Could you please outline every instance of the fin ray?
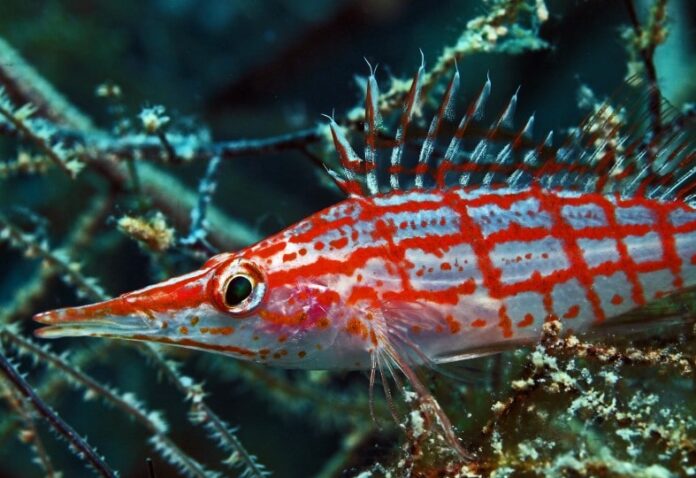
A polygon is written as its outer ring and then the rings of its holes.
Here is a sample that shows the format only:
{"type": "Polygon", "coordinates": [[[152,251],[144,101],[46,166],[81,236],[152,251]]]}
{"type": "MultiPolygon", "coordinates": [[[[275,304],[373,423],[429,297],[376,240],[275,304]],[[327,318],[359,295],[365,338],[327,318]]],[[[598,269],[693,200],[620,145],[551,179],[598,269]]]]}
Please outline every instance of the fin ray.
{"type": "Polygon", "coordinates": [[[368,196],[396,190],[445,188],[449,187],[522,188],[538,183],[543,188],[568,190],[584,193],[616,194],[668,200],[696,201],[696,111],[681,113],[663,100],[663,115],[658,132],[649,128],[650,112],[646,112],[645,95],[635,97],[635,82],[629,80],[609,99],[594,105],[578,126],[570,129],[559,145],[555,147],[553,130],[540,141],[533,141],[532,132],[536,116],[530,115],[523,127],[513,131],[513,117],[518,104],[519,87],[490,126],[482,127],[484,109],[491,92],[491,81],[488,77],[478,94],[470,103],[457,125],[451,123],[460,77],[456,68],[425,133],[412,122],[422,103],[425,68],[422,62],[413,77],[400,114],[395,138],[387,141],[380,132],[379,92],[373,68],[367,80],[365,107],[365,159],[357,155],[340,127],[331,119],[330,127],[341,166],[333,178],[346,193],[368,196]],[[380,162],[379,145],[389,143],[390,159],[380,162]],[[439,144],[438,138],[447,130],[452,131],[446,144],[439,144]],[[424,137],[418,149],[411,142],[419,133],[424,137]],[[406,154],[415,149],[417,154],[406,154]]]}

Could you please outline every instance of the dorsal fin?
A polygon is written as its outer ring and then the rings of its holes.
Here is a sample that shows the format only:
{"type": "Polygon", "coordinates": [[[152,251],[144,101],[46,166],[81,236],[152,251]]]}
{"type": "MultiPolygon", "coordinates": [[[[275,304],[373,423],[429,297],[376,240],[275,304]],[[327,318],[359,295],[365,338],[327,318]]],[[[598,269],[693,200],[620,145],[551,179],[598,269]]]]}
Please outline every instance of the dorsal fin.
{"type": "Polygon", "coordinates": [[[514,127],[514,115],[518,100],[519,88],[488,127],[481,126],[486,122],[484,110],[492,89],[489,77],[462,115],[458,125],[452,123],[456,93],[460,83],[459,70],[455,69],[426,130],[420,127],[421,141],[414,132],[412,120],[420,108],[425,69],[422,63],[405,98],[395,137],[388,141],[380,128],[379,94],[374,71],[371,67],[366,89],[365,118],[365,157],[361,158],[355,153],[343,129],[331,118],[330,126],[341,167],[331,175],[347,194],[368,196],[398,190],[445,188],[455,186],[487,188],[506,187],[515,189],[537,184],[545,188],[672,200],[696,201],[696,111],[681,113],[663,100],[658,130],[650,128],[649,121],[654,114],[645,110],[649,103],[645,96],[628,101],[629,94],[636,90],[634,80],[622,85],[612,99],[595,105],[579,125],[571,129],[558,146],[554,145],[554,133],[549,131],[541,141],[531,138],[535,115],[530,116],[521,127],[514,127]],[[449,131],[450,139],[443,141],[444,131],[449,131]],[[382,149],[388,149],[388,154],[379,154],[382,149]]]}

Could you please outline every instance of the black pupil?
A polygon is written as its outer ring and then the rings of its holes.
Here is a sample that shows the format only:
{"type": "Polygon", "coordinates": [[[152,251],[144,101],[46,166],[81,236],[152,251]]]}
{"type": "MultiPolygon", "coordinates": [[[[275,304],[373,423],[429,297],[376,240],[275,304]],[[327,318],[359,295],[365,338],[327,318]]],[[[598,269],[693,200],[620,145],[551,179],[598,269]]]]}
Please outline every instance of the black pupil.
{"type": "Polygon", "coordinates": [[[252,291],[252,283],[247,277],[239,275],[232,278],[228,283],[225,293],[225,301],[228,306],[237,306],[247,298],[248,298],[252,291]]]}

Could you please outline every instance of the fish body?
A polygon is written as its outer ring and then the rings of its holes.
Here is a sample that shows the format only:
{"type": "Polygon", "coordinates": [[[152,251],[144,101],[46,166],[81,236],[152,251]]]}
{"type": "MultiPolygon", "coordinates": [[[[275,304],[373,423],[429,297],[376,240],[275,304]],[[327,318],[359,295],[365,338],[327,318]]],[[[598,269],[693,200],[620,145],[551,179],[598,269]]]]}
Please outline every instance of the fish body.
{"type": "MultiPolygon", "coordinates": [[[[534,187],[519,190],[451,188],[443,191],[415,190],[348,199],[238,253],[215,256],[199,271],[94,307],[95,314],[134,315],[141,330],[137,334],[125,327],[131,338],[148,339],[232,354],[246,359],[297,368],[365,369],[370,367],[370,356],[387,337],[396,336],[401,343],[415,344],[425,357],[412,356],[412,360],[450,361],[488,349],[537,340],[544,322],[557,319],[580,331],[696,283],[696,211],[684,203],[545,190],[534,187]],[[241,263],[258,273],[266,291],[251,315],[229,317],[216,299],[215,288],[241,263]]],[[[39,320],[45,323],[61,323],[73,316],[89,319],[88,307],[48,313],[39,320]]],[[[95,324],[87,320],[81,332],[119,336],[118,322],[111,325],[112,330],[92,330],[95,324]]],[[[80,324],[56,329],[58,333],[80,333],[80,324]]]]}
{"type": "Polygon", "coordinates": [[[213,257],[199,270],[101,303],[38,314],[34,319],[50,326],[36,331],[42,337],[86,335],[169,343],[286,367],[316,369],[373,369],[388,359],[415,383],[409,364],[454,361],[538,340],[543,323],[560,319],[575,331],[610,322],[613,318],[696,284],[696,212],[693,208],[696,162],[691,134],[681,121],[664,127],[663,134],[630,136],[636,128],[601,110],[561,147],[552,148],[552,133],[539,145],[530,144],[532,116],[521,130],[507,134],[517,100],[516,93],[489,130],[467,137],[472,123],[479,120],[491,87],[488,80],[462,117],[446,149],[435,144],[442,123],[452,116],[452,101],[459,82],[458,72],[453,76],[416,157],[409,162],[405,139],[419,100],[424,67],[413,77],[388,162],[378,157],[379,96],[374,75],[368,79],[365,112],[365,155],[358,157],[340,127],[331,119],[330,128],[341,166],[330,174],[348,198],[246,249],[213,257]]]}

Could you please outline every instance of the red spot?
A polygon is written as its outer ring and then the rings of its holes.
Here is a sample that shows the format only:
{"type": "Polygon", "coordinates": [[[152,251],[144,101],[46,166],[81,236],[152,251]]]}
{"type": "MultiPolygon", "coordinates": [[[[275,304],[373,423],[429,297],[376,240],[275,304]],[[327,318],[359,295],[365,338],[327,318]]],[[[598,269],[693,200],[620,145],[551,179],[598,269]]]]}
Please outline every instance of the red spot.
{"type": "Polygon", "coordinates": [[[286,245],[285,243],[280,242],[258,250],[254,253],[260,258],[268,258],[285,249],[286,245]]]}
{"type": "Polygon", "coordinates": [[[317,303],[323,306],[328,306],[338,302],[340,300],[340,296],[337,292],[327,289],[320,292],[313,293],[317,303]]]}
{"type": "Polygon", "coordinates": [[[297,354],[299,358],[304,358],[306,356],[306,352],[303,350],[302,350],[297,353],[297,354]]]}
{"type": "Polygon", "coordinates": [[[446,321],[448,326],[451,333],[454,334],[458,333],[461,329],[461,324],[450,315],[447,315],[445,318],[446,321]]]}
{"type": "Polygon", "coordinates": [[[363,323],[357,318],[353,317],[348,320],[345,330],[350,334],[356,336],[362,337],[363,339],[367,339],[368,335],[367,329],[363,323]]]}
{"type": "Polygon", "coordinates": [[[502,331],[504,337],[507,338],[511,337],[513,335],[512,326],[511,320],[507,313],[506,306],[501,306],[498,313],[499,317],[499,324],[498,324],[502,331]]]}
{"type": "Polygon", "coordinates": [[[235,332],[234,331],[234,327],[213,327],[209,329],[209,331],[211,335],[230,335],[235,332]]]}
{"type": "Polygon", "coordinates": [[[532,258],[532,253],[528,253],[523,257],[528,260],[532,258]]]}
{"type": "Polygon", "coordinates": [[[389,240],[395,235],[396,229],[393,223],[388,223],[385,221],[380,219],[375,222],[375,229],[372,235],[372,240],[385,239],[389,240]]]}
{"type": "Polygon", "coordinates": [[[319,241],[318,241],[314,244],[314,248],[317,250],[323,250],[325,246],[323,242],[319,241]]]}
{"type": "Polygon", "coordinates": [[[412,332],[415,334],[419,334],[423,331],[422,330],[421,326],[417,325],[413,325],[411,328],[412,332]]]}
{"type": "Polygon", "coordinates": [[[330,241],[329,244],[332,247],[336,249],[340,249],[348,245],[348,238],[344,237],[342,238],[330,241]]]}
{"type": "Polygon", "coordinates": [[[471,324],[472,327],[480,328],[486,326],[486,321],[482,319],[475,319],[471,324]]]}
{"type": "Polygon", "coordinates": [[[307,255],[306,254],[307,252],[306,248],[302,248],[298,251],[301,256],[307,255]]]}
{"type": "Polygon", "coordinates": [[[188,327],[184,326],[180,326],[179,329],[180,334],[184,335],[188,335],[189,331],[188,327]]]}
{"type": "Polygon", "coordinates": [[[545,252],[541,254],[541,258],[546,259],[548,259],[549,255],[549,254],[545,252]]]}
{"type": "Polygon", "coordinates": [[[580,306],[576,304],[570,307],[563,316],[563,318],[570,319],[574,318],[578,316],[580,310],[580,306]]]}
{"type": "Polygon", "coordinates": [[[283,262],[287,262],[291,261],[295,259],[297,255],[295,252],[291,252],[293,253],[284,254],[282,257],[283,262]]]}
{"type": "Polygon", "coordinates": [[[266,321],[270,322],[277,325],[294,326],[298,326],[307,318],[305,313],[301,311],[288,315],[277,313],[272,312],[268,310],[263,309],[258,312],[259,317],[266,321]]]}
{"type": "Polygon", "coordinates": [[[448,271],[452,269],[452,268],[450,264],[451,263],[445,262],[440,265],[440,269],[444,271],[448,271]]]}
{"type": "Polygon", "coordinates": [[[357,241],[359,237],[359,236],[358,232],[354,230],[351,234],[351,238],[353,241],[357,241]]]}
{"type": "Polygon", "coordinates": [[[615,305],[619,305],[623,303],[623,297],[618,294],[614,294],[614,295],[611,299],[611,303],[615,305]]]}
{"type": "Polygon", "coordinates": [[[327,317],[323,317],[319,319],[318,319],[316,324],[318,328],[323,329],[325,329],[329,327],[330,323],[329,319],[327,317]]]}
{"type": "Polygon", "coordinates": [[[349,304],[354,304],[360,301],[364,300],[368,300],[373,302],[379,300],[378,294],[373,287],[367,286],[354,286],[351,291],[351,293],[346,302],[349,304]]]}
{"type": "Polygon", "coordinates": [[[693,255],[690,260],[691,264],[696,264],[696,255],[693,255]]]}
{"type": "Polygon", "coordinates": [[[532,314],[527,313],[522,320],[520,320],[517,324],[520,328],[527,327],[533,324],[534,320],[534,318],[532,314]]]}

